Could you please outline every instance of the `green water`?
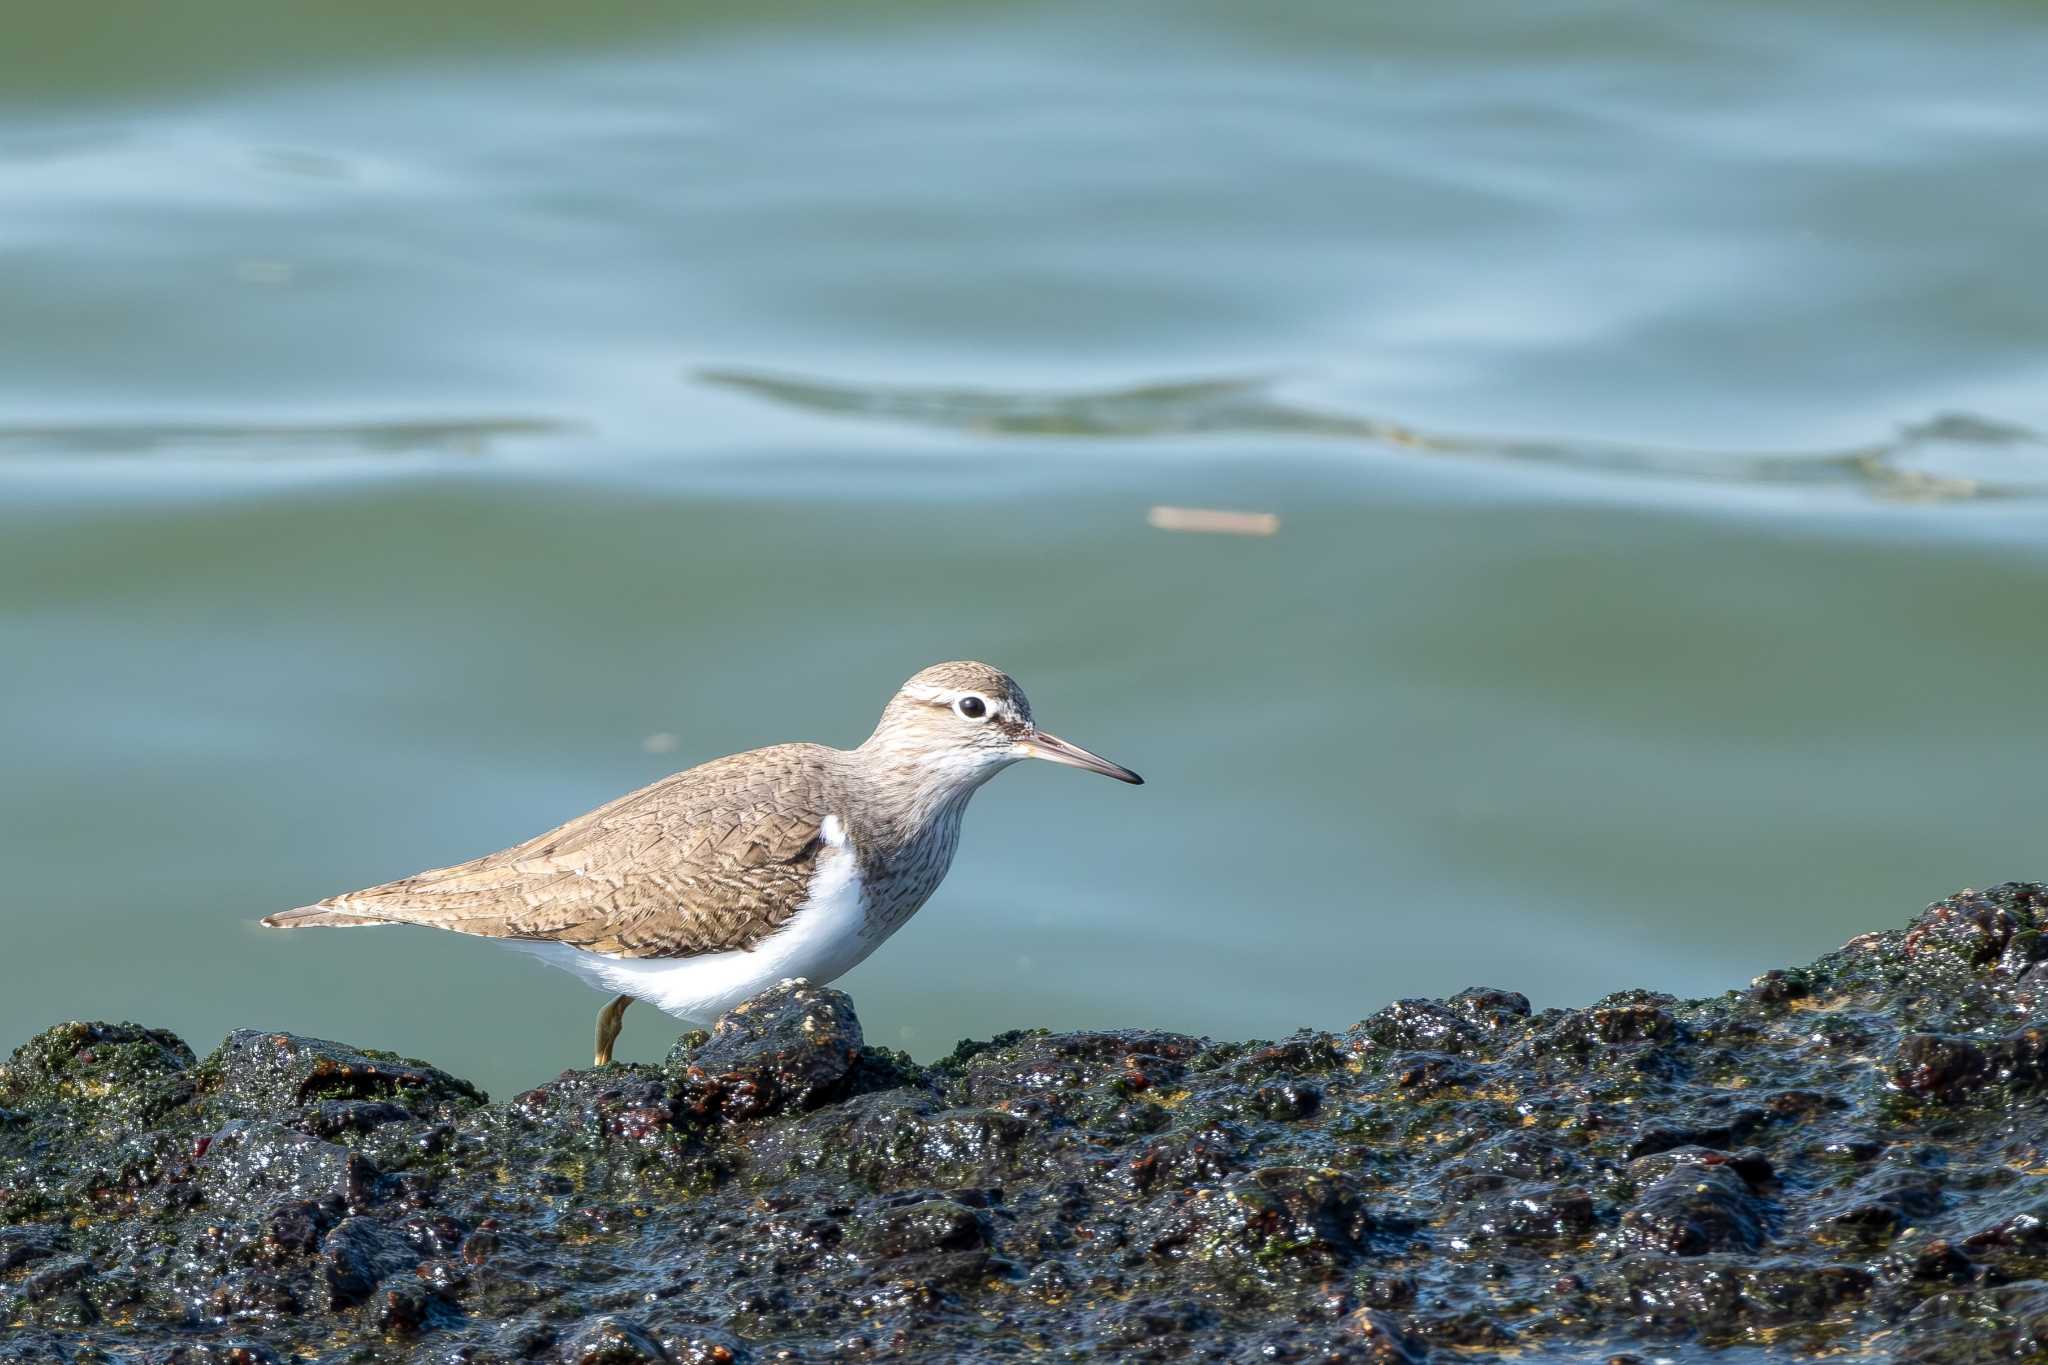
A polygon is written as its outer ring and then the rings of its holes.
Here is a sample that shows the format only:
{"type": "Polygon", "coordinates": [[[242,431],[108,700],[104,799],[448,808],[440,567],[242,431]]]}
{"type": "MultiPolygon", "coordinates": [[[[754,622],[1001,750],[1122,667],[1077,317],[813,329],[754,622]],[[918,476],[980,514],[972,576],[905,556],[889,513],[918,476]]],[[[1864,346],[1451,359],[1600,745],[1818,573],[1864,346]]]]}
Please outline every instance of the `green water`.
{"type": "MultiPolygon", "coordinates": [[[[1018,674],[1047,726],[1145,773],[1142,790],[1029,764],[978,796],[950,881],[913,925],[849,978],[872,1039],[926,1055],[1016,1025],[1140,1024],[1233,1036],[1346,1024],[1390,998],[1491,982],[1564,1004],[1630,985],[1706,993],[1815,954],[1964,883],[2048,875],[2048,236],[2048,15],[2030,5],[967,5],[495,8],[472,19],[208,1],[185,6],[15,13],[0,76],[0,1043],[66,1017],[129,1017],[178,1029],[203,1050],[233,1025],[282,1027],[420,1054],[502,1091],[585,1060],[596,994],[492,944],[423,932],[267,934],[260,913],[498,848],[689,762],[779,739],[856,743],[898,681],[932,660],[981,656],[1018,674]],[[1155,504],[1277,513],[1270,538],[1169,533],[1147,525],[1155,504]]],[[[675,1029],[636,1011],[622,1055],[656,1057],[675,1029]]]]}

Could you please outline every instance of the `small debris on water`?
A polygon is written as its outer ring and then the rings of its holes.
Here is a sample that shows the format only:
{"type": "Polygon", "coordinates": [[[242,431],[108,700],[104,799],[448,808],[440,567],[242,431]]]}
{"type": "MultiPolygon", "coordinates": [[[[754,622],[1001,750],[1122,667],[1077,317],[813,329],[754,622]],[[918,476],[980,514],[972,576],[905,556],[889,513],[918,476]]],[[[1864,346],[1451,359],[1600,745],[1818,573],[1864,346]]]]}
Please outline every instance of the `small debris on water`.
{"type": "Polygon", "coordinates": [[[1274,513],[1159,505],[1155,505],[1148,511],[1147,522],[1155,529],[1185,532],[1250,536],[1271,536],[1279,530],[1280,518],[1274,513]]]}
{"type": "Polygon", "coordinates": [[[640,744],[644,752],[651,755],[667,754],[676,751],[679,743],[678,736],[669,732],[655,732],[645,737],[640,744]]]}

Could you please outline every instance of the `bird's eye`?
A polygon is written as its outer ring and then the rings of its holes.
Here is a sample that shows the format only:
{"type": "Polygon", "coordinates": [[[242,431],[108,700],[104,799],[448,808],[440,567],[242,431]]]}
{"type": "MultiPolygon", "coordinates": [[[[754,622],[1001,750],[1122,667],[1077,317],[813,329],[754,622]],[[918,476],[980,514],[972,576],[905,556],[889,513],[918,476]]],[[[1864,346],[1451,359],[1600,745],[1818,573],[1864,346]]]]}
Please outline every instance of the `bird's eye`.
{"type": "Polygon", "coordinates": [[[987,703],[982,697],[970,694],[962,697],[955,703],[955,708],[960,715],[971,720],[978,720],[984,718],[988,711],[987,703]]]}

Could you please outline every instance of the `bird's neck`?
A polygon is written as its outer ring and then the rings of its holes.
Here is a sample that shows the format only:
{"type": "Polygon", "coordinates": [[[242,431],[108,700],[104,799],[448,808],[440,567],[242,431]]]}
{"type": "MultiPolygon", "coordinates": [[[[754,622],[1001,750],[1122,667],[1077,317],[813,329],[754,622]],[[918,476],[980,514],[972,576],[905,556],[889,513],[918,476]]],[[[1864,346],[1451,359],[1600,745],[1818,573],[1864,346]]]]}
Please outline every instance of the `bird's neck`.
{"type": "Polygon", "coordinates": [[[852,779],[863,796],[853,809],[855,843],[879,860],[889,861],[913,848],[940,842],[949,849],[957,839],[960,822],[971,796],[996,770],[964,771],[931,762],[928,757],[871,740],[849,754],[852,779]]]}

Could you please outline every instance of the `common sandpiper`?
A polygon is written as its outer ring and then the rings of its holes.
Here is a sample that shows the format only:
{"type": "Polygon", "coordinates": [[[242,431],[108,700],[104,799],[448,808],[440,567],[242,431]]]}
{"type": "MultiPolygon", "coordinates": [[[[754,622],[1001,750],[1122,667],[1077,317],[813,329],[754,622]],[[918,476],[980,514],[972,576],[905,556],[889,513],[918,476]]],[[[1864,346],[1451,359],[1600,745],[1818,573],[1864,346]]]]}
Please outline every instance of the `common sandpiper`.
{"type": "Polygon", "coordinates": [[[983,783],[1018,760],[1042,758],[1139,785],[1138,774],[1038,728],[1023,692],[1009,675],[984,663],[958,660],[925,668],[895,692],[870,738],[849,751],[808,743],[781,744],[713,760],[630,793],[521,844],[483,857],[267,916],[261,923],[278,928],[411,924],[500,939],[615,996],[598,1015],[595,1063],[608,1064],[627,1007],[637,998],[695,1024],[709,1024],[730,1008],[786,978],[828,983],[861,962],[927,902],[950,868],[967,802],[983,783]]]}

